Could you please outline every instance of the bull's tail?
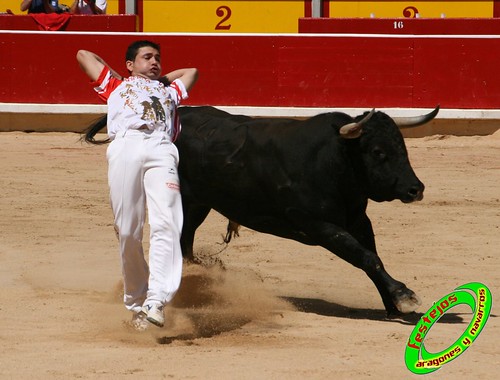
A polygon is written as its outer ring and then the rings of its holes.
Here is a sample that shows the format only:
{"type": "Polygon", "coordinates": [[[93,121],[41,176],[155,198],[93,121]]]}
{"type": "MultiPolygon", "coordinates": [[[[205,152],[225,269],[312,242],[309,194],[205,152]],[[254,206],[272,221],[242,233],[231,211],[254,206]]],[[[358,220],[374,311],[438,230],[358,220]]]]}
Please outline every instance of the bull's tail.
{"type": "Polygon", "coordinates": [[[95,140],[95,135],[102,129],[107,126],[107,115],[104,115],[91,124],[87,129],[83,131],[81,139],[88,143],[99,145],[106,144],[110,142],[109,138],[102,140],[95,140]]]}

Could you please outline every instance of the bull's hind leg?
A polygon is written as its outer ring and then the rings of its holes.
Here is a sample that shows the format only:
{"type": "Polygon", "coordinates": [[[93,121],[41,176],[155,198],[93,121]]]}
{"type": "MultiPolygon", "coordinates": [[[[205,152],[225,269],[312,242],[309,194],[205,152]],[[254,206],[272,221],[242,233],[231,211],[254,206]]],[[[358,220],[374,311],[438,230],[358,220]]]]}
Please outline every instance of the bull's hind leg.
{"type": "Polygon", "coordinates": [[[194,240],[196,229],[201,225],[208,215],[211,209],[212,208],[204,206],[198,205],[188,205],[184,204],[184,221],[181,239],[181,246],[183,257],[187,260],[193,262],[195,261],[193,250],[194,240]]]}

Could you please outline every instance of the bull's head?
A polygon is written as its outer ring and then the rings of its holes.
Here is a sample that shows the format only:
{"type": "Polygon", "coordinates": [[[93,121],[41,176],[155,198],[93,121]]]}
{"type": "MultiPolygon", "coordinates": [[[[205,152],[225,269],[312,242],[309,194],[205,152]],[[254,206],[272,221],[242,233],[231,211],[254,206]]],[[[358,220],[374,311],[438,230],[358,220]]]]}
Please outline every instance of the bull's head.
{"type": "Polygon", "coordinates": [[[423,199],[424,185],[416,176],[409,162],[404,140],[398,127],[404,128],[417,126],[427,123],[435,117],[439,110],[439,105],[431,112],[422,116],[393,119],[384,113],[372,111],[358,118],[355,122],[342,126],[339,131],[341,138],[352,140],[356,151],[355,159],[358,163],[356,168],[357,172],[362,178],[362,182],[367,188],[365,189],[370,199],[377,201],[390,201],[398,198],[403,202],[407,203],[423,199]]]}

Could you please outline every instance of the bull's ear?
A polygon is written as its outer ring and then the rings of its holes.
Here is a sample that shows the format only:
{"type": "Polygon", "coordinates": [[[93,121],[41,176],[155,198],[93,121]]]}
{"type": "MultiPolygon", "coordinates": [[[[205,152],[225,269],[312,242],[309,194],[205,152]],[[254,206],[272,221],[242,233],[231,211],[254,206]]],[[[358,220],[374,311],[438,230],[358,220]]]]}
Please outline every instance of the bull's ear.
{"type": "Polygon", "coordinates": [[[339,131],[341,137],[347,139],[353,139],[361,137],[363,126],[373,115],[376,109],[372,109],[363,119],[358,122],[355,122],[347,124],[341,127],[339,131]]]}

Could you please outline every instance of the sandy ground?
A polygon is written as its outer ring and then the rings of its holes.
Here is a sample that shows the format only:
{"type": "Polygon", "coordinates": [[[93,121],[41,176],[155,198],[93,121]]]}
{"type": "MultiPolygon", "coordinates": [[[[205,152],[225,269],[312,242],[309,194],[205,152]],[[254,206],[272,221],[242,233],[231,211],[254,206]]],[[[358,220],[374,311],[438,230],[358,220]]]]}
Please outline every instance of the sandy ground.
{"type": "MultiPolygon", "coordinates": [[[[107,194],[105,148],[81,144],[76,133],[0,133],[0,213],[0,379],[67,379],[74,378],[125,379],[137,376],[142,379],[400,379],[420,378],[409,372],[404,363],[405,344],[419,317],[437,300],[461,284],[477,280],[489,286],[495,302],[487,326],[469,350],[437,372],[426,376],[441,379],[493,379],[500,368],[500,321],[498,307],[500,299],[500,133],[482,137],[437,136],[406,139],[413,167],[427,187],[423,202],[407,205],[397,202],[369,205],[369,213],[376,232],[379,252],[389,272],[419,294],[423,302],[418,314],[402,319],[387,320],[378,293],[364,274],[325,250],[244,229],[228,247],[221,244],[227,221],[214,212],[197,233],[196,253],[204,257],[220,258],[226,270],[185,265],[182,288],[167,312],[168,324],[162,329],[153,327],[144,333],[133,332],[127,324],[129,316],[121,302],[119,261],[107,194]]],[[[470,310],[454,308],[431,330],[425,344],[430,352],[442,351],[464,331],[472,316],[470,310]]]]}

